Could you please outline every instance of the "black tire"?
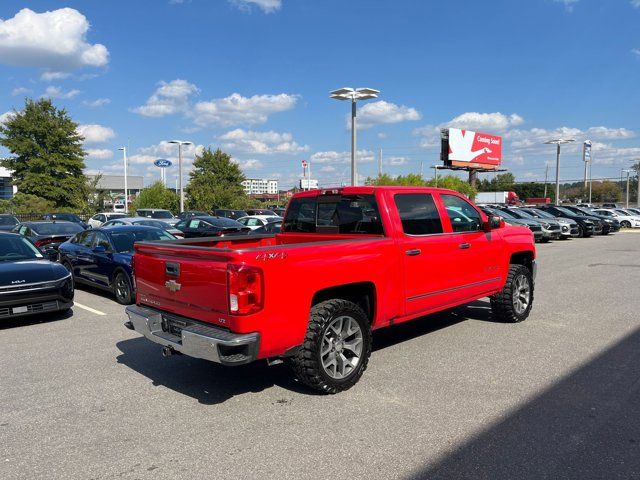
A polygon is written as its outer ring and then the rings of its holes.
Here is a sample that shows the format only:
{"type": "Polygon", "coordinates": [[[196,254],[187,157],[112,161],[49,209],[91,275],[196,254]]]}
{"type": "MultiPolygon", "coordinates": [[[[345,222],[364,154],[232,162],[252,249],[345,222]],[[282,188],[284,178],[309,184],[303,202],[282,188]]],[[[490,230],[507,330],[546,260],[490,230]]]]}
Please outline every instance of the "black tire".
{"type": "Polygon", "coordinates": [[[534,282],[532,277],[532,273],[526,266],[517,264],[512,264],[509,268],[507,279],[502,291],[490,297],[490,300],[493,316],[496,320],[508,323],[515,323],[523,321],[528,317],[532,307],[534,296],[534,282]],[[522,290],[519,285],[524,281],[528,289],[526,295],[522,290]],[[521,301],[523,296],[527,297],[527,302],[523,310],[521,301]],[[515,297],[518,293],[519,297],[515,297]]]}
{"type": "Polygon", "coordinates": [[[583,228],[581,227],[583,226],[578,226],[578,238],[583,238],[585,237],[585,233],[583,228]]]}
{"type": "Polygon", "coordinates": [[[629,221],[623,220],[625,221],[621,221],[620,224],[621,228],[631,228],[631,223],[629,221]]]}
{"type": "MultiPolygon", "coordinates": [[[[309,318],[308,329],[302,346],[288,361],[300,382],[314,389],[327,394],[334,394],[348,389],[356,384],[366,369],[371,352],[371,329],[367,316],[359,306],[349,301],[338,299],[332,299],[320,303],[312,307],[309,318]],[[322,345],[329,335],[336,334],[334,330],[329,331],[329,327],[341,318],[350,318],[356,322],[361,334],[361,350],[356,366],[341,378],[334,378],[323,364],[322,345]]],[[[325,355],[336,355],[335,351],[337,344],[333,338],[334,346],[333,350],[325,355]]],[[[348,351],[340,346],[340,350],[337,354],[346,357],[342,353],[348,351]]],[[[347,337],[338,337],[343,345],[347,337]]],[[[338,374],[338,366],[336,362],[334,373],[338,374]]]]}
{"type": "Polygon", "coordinates": [[[123,305],[128,305],[133,303],[134,295],[132,286],[129,277],[126,273],[122,271],[118,271],[114,278],[113,285],[113,291],[117,302],[123,305]]]}

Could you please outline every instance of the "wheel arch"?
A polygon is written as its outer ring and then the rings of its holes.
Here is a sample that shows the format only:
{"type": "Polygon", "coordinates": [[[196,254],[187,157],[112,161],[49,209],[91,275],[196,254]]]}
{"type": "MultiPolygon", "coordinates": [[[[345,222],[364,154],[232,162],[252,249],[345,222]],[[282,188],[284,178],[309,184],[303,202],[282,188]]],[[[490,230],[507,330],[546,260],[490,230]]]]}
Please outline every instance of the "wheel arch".
{"type": "Polygon", "coordinates": [[[509,264],[517,264],[526,266],[530,270],[534,269],[533,268],[534,253],[531,251],[522,251],[516,252],[511,254],[510,260],[509,264]]]}
{"type": "Polygon", "coordinates": [[[344,284],[325,288],[316,292],[313,297],[311,307],[321,302],[332,299],[341,299],[350,301],[361,307],[367,316],[370,323],[373,323],[376,311],[376,289],[374,283],[370,282],[355,282],[357,283],[344,284]]]}

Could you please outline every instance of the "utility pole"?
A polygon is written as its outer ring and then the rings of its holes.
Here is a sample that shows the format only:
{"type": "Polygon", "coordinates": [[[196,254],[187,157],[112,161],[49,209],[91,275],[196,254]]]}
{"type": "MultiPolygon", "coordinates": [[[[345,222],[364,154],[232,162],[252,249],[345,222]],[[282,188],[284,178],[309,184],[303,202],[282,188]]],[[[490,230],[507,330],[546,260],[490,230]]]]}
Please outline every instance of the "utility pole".
{"type": "Polygon", "coordinates": [[[421,161],[420,164],[420,176],[422,179],[423,175],[423,161],[421,161]]]}
{"type": "Polygon", "coordinates": [[[545,172],[544,191],[544,198],[548,197],[547,196],[547,188],[548,172],[549,164],[548,166],[548,162],[545,167],[545,172]]]}
{"type": "Polygon", "coordinates": [[[124,203],[124,213],[128,213],[128,189],[127,168],[128,164],[127,155],[127,147],[123,146],[117,150],[123,151],[124,169],[124,198],[125,196],[124,203]]]}
{"type": "Polygon", "coordinates": [[[627,169],[625,170],[624,170],[620,173],[624,172],[627,174],[626,185],[626,197],[625,208],[629,208],[629,184],[630,174],[631,170],[627,169]]]}
{"type": "Polygon", "coordinates": [[[378,177],[381,177],[382,173],[382,149],[379,149],[378,168],[378,177]]]}
{"type": "Polygon", "coordinates": [[[435,168],[435,186],[437,189],[438,185],[438,165],[437,165],[433,168],[435,168]]]}
{"type": "Polygon", "coordinates": [[[592,157],[589,161],[589,202],[591,205],[592,201],[592,157]]]}

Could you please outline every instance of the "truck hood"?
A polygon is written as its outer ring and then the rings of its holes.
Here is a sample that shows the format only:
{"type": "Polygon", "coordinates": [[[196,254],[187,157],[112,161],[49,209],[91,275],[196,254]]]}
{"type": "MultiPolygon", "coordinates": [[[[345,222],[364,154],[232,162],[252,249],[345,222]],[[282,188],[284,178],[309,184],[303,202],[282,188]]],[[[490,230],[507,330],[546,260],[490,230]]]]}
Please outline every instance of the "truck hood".
{"type": "Polygon", "coordinates": [[[27,260],[12,262],[0,262],[0,287],[41,282],[56,280],[61,279],[68,275],[68,272],[64,266],[47,260],[27,260]]]}

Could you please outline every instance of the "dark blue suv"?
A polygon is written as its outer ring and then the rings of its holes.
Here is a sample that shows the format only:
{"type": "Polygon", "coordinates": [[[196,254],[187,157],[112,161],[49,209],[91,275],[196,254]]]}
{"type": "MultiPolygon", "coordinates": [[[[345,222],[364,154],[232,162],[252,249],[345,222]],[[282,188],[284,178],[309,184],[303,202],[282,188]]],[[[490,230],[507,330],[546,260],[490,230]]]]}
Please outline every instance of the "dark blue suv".
{"type": "Polygon", "coordinates": [[[135,242],[142,241],[154,241],[175,239],[175,237],[160,228],[143,226],[113,226],[83,231],[79,233],[59,246],[59,261],[72,273],[74,281],[98,287],[113,292],[117,301],[124,305],[133,303],[135,299],[133,275],[131,265],[135,242]]]}

